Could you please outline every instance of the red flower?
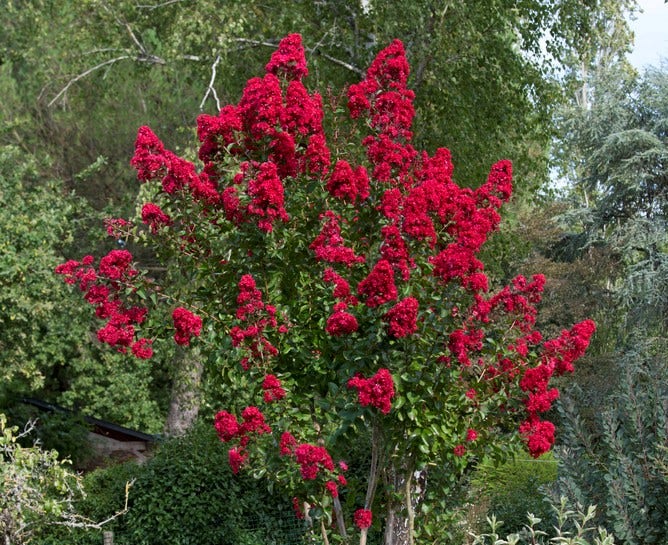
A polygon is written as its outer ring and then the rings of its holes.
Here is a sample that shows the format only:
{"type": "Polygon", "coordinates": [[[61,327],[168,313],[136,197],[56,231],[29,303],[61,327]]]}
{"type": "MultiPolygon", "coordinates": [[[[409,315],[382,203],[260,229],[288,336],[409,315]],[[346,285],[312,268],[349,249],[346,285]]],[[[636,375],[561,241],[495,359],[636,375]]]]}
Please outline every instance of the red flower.
{"type": "Polygon", "coordinates": [[[173,322],[175,331],[174,338],[176,343],[183,346],[189,346],[192,336],[200,337],[202,326],[202,321],[200,317],[182,307],[177,307],[172,314],[173,322]]]}
{"type": "Polygon", "coordinates": [[[326,184],[327,191],[334,197],[353,203],[359,198],[359,200],[366,200],[369,196],[369,180],[365,167],[359,166],[354,171],[347,161],[343,160],[338,160],[331,175],[326,184]]]}
{"type": "Polygon", "coordinates": [[[290,219],[284,208],[284,190],[283,185],[278,175],[276,163],[271,162],[265,162],[260,165],[258,173],[254,179],[249,180],[248,185],[248,194],[253,198],[247,207],[247,214],[258,217],[257,225],[260,230],[267,232],[272,232],[274,221],[279,220],[286,222],[290,219]]]}
{"type": "Polygon", "coordinates": [[[300,79],[308,74],[304,51],[300,34],[295,33],[287,36],[281,40],[276,51],[272,55],[270,60],[264,69],[269,73],[282,76],[288,79],[300,79]]]}
{"type": "Polygon", "coordinates": [[[370,510],[362,509],[357,509],[354,514],[354,522],[357,527],[361,530],[366,529],[370,527],[372,523],[372,513],[370,510]]]}
{"type": "Polygon", "coordinates": [[[339,494],[338,491],[338,487],[335,481],[327,481],[326,485],[325,486],[327,490],[333,498],[337,498],[339,494]]]}
{"type": "Polygon", "coordinates": [[[278,401],[284,398],[286,394],[278,378],[272,374],[268,374],[263,381],[262,388],[264,391],[263,398],[266,404],[274,401],[278,401]]]}
{"type": "Polygon", "coordinates": [[[305,518],[305,515],[302,509],[302,505],[298,497],[293,497],[292,500],[292,504],[295,515],[297,519],[301,520],[305,518]]]}
{"type": "Polygon", "coordinates": [[[298,445],[295,449],[295,457],[297,462],[301,467],[301,475],[304,480],[315,480],[320,470],[334,471],[334,466],[331,457],[325,448],[305,443],[298,445]]]}
{"type": "Polygon", "coordinates": [[[353,249],[345,246],[343,237],[341,235],[341,228],[339,224],[340,217],[329,209],[322,217],[326,219],[320,233],[309,247],[315,254],[317,260],[333,263],[343,263],[350,267],[356,263],[360,263],[365,261],[364,256],[357,256],[353,249]]]}
{"type": "Polygon", "coordinates": [[[537,416],[532,416],[520,425],[519,430],[526,442],[529,452],[532,457],[537,458],[544,453],[550,450],[554,442],[554,435],[555,427],[551,422],[539,420],[537,416]]]}
{"type": "Polygon", "coordinates": [[[417,315],[419,304],[416,298],[408,297],[399,302],[386,313],[384,319],[388,324],[388,330],[391,335],[396,338],[401,338],[416,332],[417,330],[417,315]]]}
{"type": "Polygon", "coordinates": [[[151,346],[152,342],[151,340],[145,338],[141,338],[136,342],[132,345],[131,350],[134,356],[141,359],[150,359],[153,355],[153,350],[151,346]]]}
{"type": "Polygon", "coordinates": [[[138,272],[131,268],[132,254],[126,250],[112,250],[100,260],[99,269],[99,275],[107,278],[111,280],[119,280],[125,276],[135,276],[138,272]]]}
{"type": "Polygon", "coordinates": [[[473,429],[469,428],[466,435],[466,439],[468,442],[472,442],[476,440],[478,437],[478,433],[473,429]]]}
{"type": "Polygon", "coordinates": [[[281,456],[286,456],[293,455],[297,442],[293,435],[288,432],[284,432],[281,436],[279,444],[279,451],[281,456]]]}
{"type": "Polygon", "coordinates": [[[242,432],[236,417],[226,411],[220,411],[216,414],[214,426],[221,441],[228,442],[239,435],[242,432]]]}
{"type": "Polygon", "coordinates": [[[228,460],[231,468],[234,474],[237,474],[242,466],[247,460],[248,454],[238,447],[234,447],[228,451],[228,460]]]}
{"type": "Polygon", "coordinates": [[[250,406],[243,409],[242,416],[243,422],[240,427],[241,434],[256,433],[260,435],[266,433],[271,433],[271,429],[265,422],[264,416],[258,408],[254,406],[250,406]]]}
{"type": "Polygon", "coordinates": [[[355,316],[345,311],[347,307],[346,303],[338,303],[335,307],[334,313],[329,316],[325,329],[331,336],[341,336],[350,334],[358,330],[358,323],[355,316]]]}
{"type": "Polygon", "coordinates": [[[152,203],[147,203],[143,205],[141,215],[143,223],[149,225],[151,232],[155,233],[162,227],[171,225],[173,220],[156,205],[152,203]]]}
{"type": "Polygon", "coordinates": [[[461,445],[456,445],[453,449],[454,456],[461,457],[466,453],[466,448],[465,446],[460,444],[461,445]]]}
{"type": "Polygon", "coordinates": [[[381,368],[375,375],[368,379],[358,376],[351,378],[347,384],[348,388],[354,388],[358,390],[358,401],[362,406],[366,406],[370,405],[377,408],[384,414],[388,414],[391,409],[391,401],[395,394],[393,380],[389,370],[381,368]]]}
{"type": "Polygon", "coordinates": [[[366,306],[373,308],[396,299],[398,294],[396,286],[394,282],[394,272],[390,263],[386,259],[381,259],[376,264],[368,276],[359,283],[357,291],[360,296],[366,296],[366,306]]]}

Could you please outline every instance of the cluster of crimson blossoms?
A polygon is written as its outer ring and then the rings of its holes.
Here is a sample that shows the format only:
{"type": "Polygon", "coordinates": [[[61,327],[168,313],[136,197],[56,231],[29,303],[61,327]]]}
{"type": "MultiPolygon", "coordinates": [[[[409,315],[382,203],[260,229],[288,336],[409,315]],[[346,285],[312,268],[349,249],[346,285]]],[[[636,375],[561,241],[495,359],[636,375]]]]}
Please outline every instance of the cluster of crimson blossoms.
{"type": "MultiPolygon", "coordinates": [[[[257,399],[238,416],[222,410],[214,417],[218,437],[229,446],[229,461],[234,473],[251,464],[255,444],[287,463],[304,485],[336,499],[345,483],[346,462],[334,462],[325,439],[307,430],[291,429],[283,407],[305,401],[292,376],[280,367],[296,354],[335,354],[341,345],[359,352],[355,369],[346,368],[345,386],[337,394],[367,417],[401,429],[396,437],[412,437],[407,418],[393,418],[411,385],[406,370],[419,364],[433,386],[462,405],[455,431],[448,429],[449,455],[463,457],[483,443],[493,441],[501,423],[515,422],[533,457],[548,451],[554,441],[554,425],[541,418],[559,394],[548,385],[551,378],[573,370],[573,362],[584,353],[595,327],[587,320],[547,342],[534,327],[545,277],[515,278],[510,285],[493,292],[478,253],[502,220],[499,211],[512,194],[512,164],[505,159],[493,165],[486,181],[475,190],[454,183],[450,151],[441,147],[431,155],[412,146],[413,92],[407,87],[409,68],[402,43],[397,40],[378,54],[362,81],[349,87],[346,101],[351,119],[357,124],[361,144],[356,157],[347,142],[330,145],[323,129],[324,110],[321,95],[307,92],[302,79],[309,74],[300,35],[292,34],[281,41],[266,67],[264,76],[248,80],[238,104],[224,106],[216,115],[200,114],[197,123],[201,168],[169,151],[148,126],[139,128],[132,162],[142,183],[152,184],[156,201],[143,203],[140,217],[149,241],[170,241],[179,252],[207,260],[207,279],[234,278],[216,293],[234,291],[227,309],[216,298],[209,313],[201,306],[170,308],[174,342],[186,346],[203,333],[203,317],[228,316],[222,326],[257,399]],[[283,276],[299,280],[305,302],[284,296],[283,276]],[[299,307],[307,307],[313,323],[298,323],[299,307]],[[280,349],[291,342],[304,345],[287,355],[280,349]],[[223,248],[222,240],[242,244],[241,248],[223,248]],[[376,350],[387,350],[387,357],[377,358],[376,350]],[[291,256],[281,262],[281,251],[291,256]]],[[[125,304],[124,296],[139,276],[127,251],[114,250],[93,268],[92,258],[65,263],[57,269],[70,284],[78,284],[100,319],[108,321],[98,335],[99,339],[141,357],[151,357],[151,339],[138,335],[148,309],[125,304]]],[[[371,505],[365,505],[354,514],[354,523],[363,530],[372,525],[371,505]]],[[[111,220],[112,229],[138,229],[121,220],[111,220]]],[[[299,514],[303,502],[295,500],[299,514]]]]}

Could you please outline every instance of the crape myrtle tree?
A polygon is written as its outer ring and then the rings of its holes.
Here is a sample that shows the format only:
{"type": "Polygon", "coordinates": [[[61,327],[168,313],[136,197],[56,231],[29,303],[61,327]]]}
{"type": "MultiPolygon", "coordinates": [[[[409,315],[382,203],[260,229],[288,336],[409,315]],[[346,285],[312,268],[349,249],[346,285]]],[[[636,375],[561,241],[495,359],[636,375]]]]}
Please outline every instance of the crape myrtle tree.
{"type": "Polygon", "coordinates": [[[522,439],[534,457],[548,451],[554,440],[554,425],[542,417],[558,396],[549,379],[573,370],[573,363],[585,350],[595,325],[587,320],[545,342],[534,326],[545,278],[517,276],[508,286],[493,291],[477,253],[500,222],[499,208],[511,197],[511,163],[505,160],[493,165],[486,181],[475,190],[455,185],[449,150],[440,147],[432,156],[412,147],[413,92],[406,87],[409,69],[402,43],[397,40],[378,54],[361,82],[348,87],[347,111],[354,124],[338,122],[347,112],[338,102],[307,91],[302,81],[308,72],[300,35],[284,37],[268,63],[264,76],[248,80],[238,104],[223,107],[217,115],[200,115],[197,124],[201,168],[168,150],[148,126],[140,128],[132,161],[141,182],[139,220],[110,219],[106,228],[115,237],[149,244],[170,270],[159,282],[140,269],[127,249],[115,249],[97,261],[91,256],[61,264],[56,271],[81,290],[102,323],[97,339],[138,358],[148,359],[170,341],[216,364],[230,391],[230,406],[220,407],[213,421],[234,470],[269,474],[293,494],[296,516],[306,518],[327,543],[330,534],[365,543],[370,527],[384,533],[386,543],[413,543],[429,464],[450,465],[455,474],[483,455],[500,458],[522,439]],[[366,477],[348,466],[348,454],[364,445],[366,477]],[[332,111],[331,133],[323,133],[324,111],[332,111]]]}

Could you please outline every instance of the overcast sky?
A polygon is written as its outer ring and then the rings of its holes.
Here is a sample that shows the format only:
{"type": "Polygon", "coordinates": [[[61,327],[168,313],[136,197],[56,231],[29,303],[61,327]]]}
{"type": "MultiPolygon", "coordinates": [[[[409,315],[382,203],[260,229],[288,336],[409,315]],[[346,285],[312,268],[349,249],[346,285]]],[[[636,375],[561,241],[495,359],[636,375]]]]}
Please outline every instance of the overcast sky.
{"type": "Polygon", "coordinates": [[[630,22],[635,35],[635,46],[630,58],[631,63],[637,68],[641,69],[649,65],[658,66],[662,58],[668,61],[668,5],[662,0],[638,0],[643,12],[636,15],[636,20],[630,22]]]}

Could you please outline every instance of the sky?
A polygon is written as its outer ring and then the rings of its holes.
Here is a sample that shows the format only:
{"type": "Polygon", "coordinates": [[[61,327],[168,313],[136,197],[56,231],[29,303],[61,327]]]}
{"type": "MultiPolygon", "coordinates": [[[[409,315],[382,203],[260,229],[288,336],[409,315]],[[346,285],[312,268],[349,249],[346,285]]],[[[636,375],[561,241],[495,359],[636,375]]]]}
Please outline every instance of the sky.
{"type": "Polygon", "coordinates": [[[631,62],[636,68],[641,70],[650,65],[658,67],[662,58],[668,61],[668,4],[661,0],[639,0],[639,4],[643,12],[636,15],[636,20],[630,22],[635,35],[635,47],[629,58],[631,62]]]}

